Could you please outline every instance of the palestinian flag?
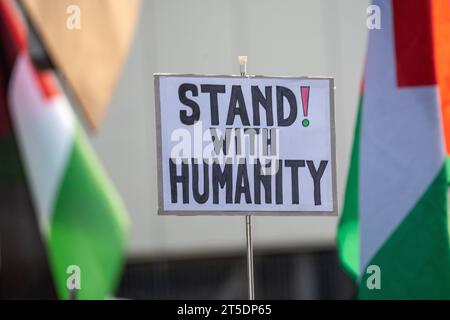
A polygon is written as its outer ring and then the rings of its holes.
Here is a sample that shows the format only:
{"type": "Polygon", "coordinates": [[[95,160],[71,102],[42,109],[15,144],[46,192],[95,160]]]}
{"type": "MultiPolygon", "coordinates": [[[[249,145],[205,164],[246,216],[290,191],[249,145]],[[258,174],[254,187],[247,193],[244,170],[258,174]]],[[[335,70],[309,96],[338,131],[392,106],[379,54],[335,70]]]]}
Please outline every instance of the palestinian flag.
{"type": "Polygon", "coordinates": [[[6,6],[4,1],[0,1],[0,298],[18,299],[23,298],[55,298],[56,294],[53,286],[45,248],[40,236],[35,213],[28,190],[15,137],[13,133],[7,100],[8,83],[15,58],[21,43],[12,39],[19,39],[14,33],[10,32],[11,14],[10,6],[6,6]]]}
{"type": "Polygon", "coordinates": [[[450,3],[446,0],[377,0],[372,2],[381,8],[381,29],[370,30],[365,70],[345,198],[343,214],[339,224],[337,242],[343,267],[359,282],[358,298],[365,299],[450,299],[450,258],[447,195],[446,156],[450,148],[450,3]],[[366,284],[372,274],[367,268],[373,264],[380,268],[380,290],[366,284]]]}
{"type": "Polygon", "coordinates": [[[15,142],[17,142],[20,160],[38,219],[39,227],[47,252],[56,290],[60,298],[67,298],[69,294],[71,266],[77,266],[80,270],[78,298],[101,299],[113,295],[121,272],[125,243],[127,220],[126,211],[117,193],[97,159],[65,96],[60,88],[54,72],[37,70],[32,63],[28,52],[26,28],[13,0],[0,0],[0,20],[3,27],[0,50],[5,66],[3,79],[7,79],[5,96],[8,109],[2,109],[3,119],[0,146],[0,153],[5,154],[10,150],[15,151],[15,142]],[[8,149],[7,141],[13,146],[8,149]]]}

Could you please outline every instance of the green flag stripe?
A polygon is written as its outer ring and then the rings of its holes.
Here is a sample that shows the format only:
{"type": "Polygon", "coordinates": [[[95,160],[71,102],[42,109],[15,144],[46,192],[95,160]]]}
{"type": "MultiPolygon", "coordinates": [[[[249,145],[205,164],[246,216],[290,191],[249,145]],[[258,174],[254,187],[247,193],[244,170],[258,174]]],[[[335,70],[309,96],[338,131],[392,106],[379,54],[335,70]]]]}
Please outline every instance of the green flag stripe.
{"type": "Polygon", "coordinates": [[[445,163],[437,176],[415,206],[375,255],[370,264],[379,266],[381,271],[381,290],[373,289],[369,291],[366,280],[373,281],[373,274],[363,273],[359,288],[359,298],[364,299],[450,299],[450,259],[447,208],[447,176],[445,163]]]}
{"type": "Polygon", "coordinates": [[[359,193],[359,160],[361,112],[363,101],[363,94],[361,94],[359,101],[358,111],[354,137],[354,141],[352,150],[351,159],[347,182],[342,216],[339,222],[337,238],[337,242],[338,250],[341,262],[344,268],[349,275],[356,280],[359,274],[359,255],[360,245],[359,228],[358,209],[359,203],[358,199],[359,193]]]}
{"type": "Polygon", "coordinates": [[[81,270],[81,288],[78,294],[79,298],[99,299],[109,295],[113,294],[122,268],[122,253],[124,249],[127,222],[123,205],[93,153],[82,131],[78,127],[75,133],[73,146],[55,203],[53,214],[50,223],[50,235],[48,241],[51,263],[54,275],[56,288],[60,297],[65,298],[69,295],[66,283],[69,276],[66,272],[69,265],[78,265],[81,270]]]}

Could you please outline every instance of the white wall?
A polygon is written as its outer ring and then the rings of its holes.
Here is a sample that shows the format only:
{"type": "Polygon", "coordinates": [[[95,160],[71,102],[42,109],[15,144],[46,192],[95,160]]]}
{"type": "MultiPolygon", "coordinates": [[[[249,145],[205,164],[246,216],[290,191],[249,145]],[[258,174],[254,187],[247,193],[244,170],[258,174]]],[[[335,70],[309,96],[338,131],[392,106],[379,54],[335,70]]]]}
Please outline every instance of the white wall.
{"type": "MultiPolygon", "coordinates": [[[[359,85],[364,59],[366,36],[366,15],[367,1],[357,0],[232,0],[143,0],[140,23],[129,59],[109,110],[98,132],[92,135],[92,142],[100,158],[123,197],[130,214],[132,224],[128,248],[130,255],[158,256],[171,254],[212,253],[243,248],[245,244],[245,217],[157,217],[156,147],[154,105],[153,72],[235,74],[239,72],[237,55],[248,55],[248,70],[249,74],[272,75],[303,75],[332,76],[336,78],[336,118],[338,185],[339,200],[343,195],[352,140],[359,85]]],[[[255,249],[286,246],[333,245],[338,218],[333,217],[254,217],[253,221],[255,249]]]]}

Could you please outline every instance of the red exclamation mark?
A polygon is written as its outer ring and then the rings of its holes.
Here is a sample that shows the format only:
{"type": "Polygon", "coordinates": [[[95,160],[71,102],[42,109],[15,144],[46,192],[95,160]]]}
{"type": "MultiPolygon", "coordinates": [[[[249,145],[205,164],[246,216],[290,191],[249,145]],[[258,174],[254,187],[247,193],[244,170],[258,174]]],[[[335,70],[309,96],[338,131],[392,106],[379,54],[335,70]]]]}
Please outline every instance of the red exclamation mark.
{"type": "Polygon", "coordinates": [[[310,123],[310,121],[306,118],[308,115],[309,94],[310,88],[309,86],[308,86],[301,86],[300,88],[301,98],[303,110],[303,114],[305,118],[302,120],[302,124],[304,127],[308,127],[310,123]]]}

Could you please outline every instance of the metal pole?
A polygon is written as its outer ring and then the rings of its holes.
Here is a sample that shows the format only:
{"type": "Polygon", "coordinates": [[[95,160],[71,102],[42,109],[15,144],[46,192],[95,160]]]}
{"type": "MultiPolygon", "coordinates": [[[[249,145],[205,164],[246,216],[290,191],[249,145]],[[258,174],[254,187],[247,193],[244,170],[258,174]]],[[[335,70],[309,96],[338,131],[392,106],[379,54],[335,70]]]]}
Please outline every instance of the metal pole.
{"type": "MultiPolygon", "coordinates": [[[[252,230],[251,219],[251,215],[246,215],[246,232],[247,254],[247,262],[248,284],[248,294],[249,300],[255,300],[254,283],[254,272],[253,253],[252,230]]],[[[240,67],[240,73],[242,77],[247,76],[247,56],[239,56],[238,59],[240,67]]]]}
{"type": "Polygon", "coordinates": [[[246,227],[247,249],[247,260],[248,282],[248,292],[249,300],[255,300],[254,285],[254,274],[253,251],[253,247],[251,229],[252,231],[251,222],[251,216],[247,214],[246,219],[246,227]]]}

